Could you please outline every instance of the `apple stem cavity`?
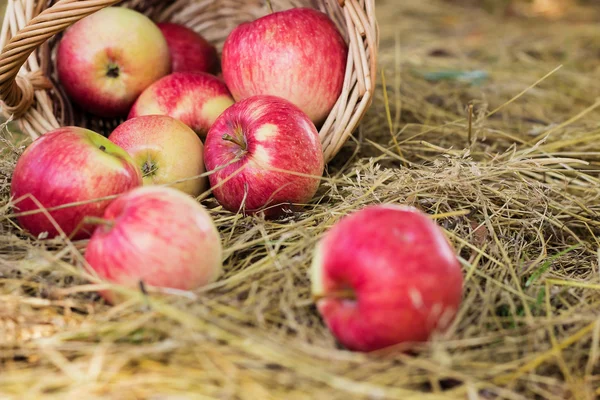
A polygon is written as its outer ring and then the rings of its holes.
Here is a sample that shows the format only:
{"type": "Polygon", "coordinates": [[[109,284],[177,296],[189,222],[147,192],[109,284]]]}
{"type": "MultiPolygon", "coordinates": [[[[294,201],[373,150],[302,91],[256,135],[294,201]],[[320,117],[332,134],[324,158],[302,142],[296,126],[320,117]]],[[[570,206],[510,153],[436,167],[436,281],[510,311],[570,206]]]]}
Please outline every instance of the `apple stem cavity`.
{"type": "Polygon", "coordinates": [[[142,169],[143,177],[146,177],[154,174],[158,167],[155,163],[149,160],[143,164],[142,169]]]}
{"type": "Polygon", "coordinates": [[[118,78],[120,73],[119,66],[113,63],[110,63],[108,66],[106,74],[106,76],[112,78],[118,78]]]}
{"type": "Polygon", "coordinates": [[[351,289],[342,290],[330,292],[326,294],[316,294],[312,296],[314,302],[318,302],[318,301],[323,299],[330,298],[342,300],[347,300],[356,301],[357,299],[355,291],[351,289]]]}
{"type": "Polygon", "coordinates": [[[224,134],[222,137],[222,139],[233,143],[239,146],[244,150],[248,149],[247,148],[246,144],[244,141],[234,137],[233,136],[228,134],[224,134]]]}

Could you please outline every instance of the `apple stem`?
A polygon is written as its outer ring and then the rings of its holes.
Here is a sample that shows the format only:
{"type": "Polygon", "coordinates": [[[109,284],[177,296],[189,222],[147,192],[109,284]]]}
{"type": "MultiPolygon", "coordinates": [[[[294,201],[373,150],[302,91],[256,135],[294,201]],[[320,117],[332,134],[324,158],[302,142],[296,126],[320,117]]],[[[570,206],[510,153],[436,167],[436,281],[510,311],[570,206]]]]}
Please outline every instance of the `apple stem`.
{"type": "Polygon", "coordinates": [[[99,147],[100,150],[104,152],[105,150],[106,152],[106,147],[102,145],[99,147]]]}
{"type": "Polygon", "coordinates": [[[88,216],[83,219],[84,224],[99,225],[103,225],[108,227],[109,228],[113,228],[114,226],[114,222],[110,220],[108,220],[98,217],[97,217],[88,216]]]}
{"type": "Polygon", "coordinates": [[[244,150],[246,150],[246,144],[242,141],[228,134],[224,134],[222,137],[223,140],[229,141],[239,146],[244,150]]]}
{"type": "Polygon", "coordinates": [[[144,296],[148,296],[148,291],[147,291],[145,283],[143,279],[141,279],[140,278],[139,283],[140,290],[144,296]]]}
{"type": "Polygon", "coordinates": [[[273,14],[273,10],[272,5],[270,0],[266,0],[266,3],[268,8],[271,14],[272,12],[273,14]]]}
{"type": "Polygon", "coordinates": [[[327,298],[331,298],[343,300],[351,300],[355,301],[357,298],[355,292],[351,289],[347,289],[343,290],[330,292],[326,294],[313,294],[312,298],[314,302],[318,302],[319,300],[327,298]]]}

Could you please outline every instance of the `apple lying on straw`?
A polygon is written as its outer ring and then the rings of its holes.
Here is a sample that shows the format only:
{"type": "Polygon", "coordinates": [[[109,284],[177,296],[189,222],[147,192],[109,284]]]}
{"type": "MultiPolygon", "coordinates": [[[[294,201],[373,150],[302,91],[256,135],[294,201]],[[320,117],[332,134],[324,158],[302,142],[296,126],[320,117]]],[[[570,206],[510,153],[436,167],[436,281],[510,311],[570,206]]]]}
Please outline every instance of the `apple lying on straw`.
{"type": "Polygon", "coordinates": [[[316,247],[312,265],[312,292],[324,321],[338,341],[348,349],[359,351],[372,351],[399,344],[410,345],[429,340],[434,333],[446,330],[454,318],[461,304],[463,277],[458,259],[443,232],[427,215],[411,207],[388,205],[378,205],[365,208],[342,219],[330,229],[316,247]]]}
{"type": "Polygon", "coordinates": [[[210,173],[209,180],[215,197],[222,206],[229,211],[250,214],[261,212],[267,217],[281,216],[286,208],[296,208],[311,200],[317,191],[324,168],[324,160],[318,133],[314,125],[305,113],[288,101],[274,96],[255,96],[239,102],[227,109],[216,121],[207,135],[205,146],[205,165],[210,173]]]}
{"type": "MultiPolygon", "coordinates": [[[[148,288],[157,288],[183,290],[195,290],[216,280],[222,271],[222,248],[219,234],[212,219],[204,207],[189,196],[176,189],[158,186],[145,186],[131,191],[118,197],[106,210],[89,242],[85,254],[85,259],[101,280],[131,288],[138,288],[141,282],[148,288]]],[[[110,302],[117,302],[121,298],[112,291],[104,291],[100,293],[110,302]]]]}

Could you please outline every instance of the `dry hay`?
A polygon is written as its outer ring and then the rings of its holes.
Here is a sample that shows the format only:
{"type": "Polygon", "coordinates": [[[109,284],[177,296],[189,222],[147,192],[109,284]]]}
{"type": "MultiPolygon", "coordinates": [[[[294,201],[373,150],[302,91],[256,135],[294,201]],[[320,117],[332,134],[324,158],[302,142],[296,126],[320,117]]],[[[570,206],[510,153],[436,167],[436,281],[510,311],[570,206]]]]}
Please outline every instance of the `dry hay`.
{"type": "MultiPolygon", "coordinates": [[[[331,165],[317,197],[305,212],[273,223],[222,212],[210,198],[206,201],[220,229],[226,251],[226,274],[215,284],[199,292],[147,297],[133,290],[131,302],[111,308],[101,302],[79,267],[84,243],[39,242],[22,235],[9,217],[8,190],[11,169],[22,147],[15,147],[4,129],[5,148],[0,165],[1,212],[0,269],[0,398],[170,399],[207,398],[272,399],[332,399],[363,398],[434,399],[591,399],[600,396],[600,274],[599,263],[600,189],[598,178],[600,63],[598,27],[586,22],[500,19],[478,9],[465,10],[454,4],[416,0],[378,2],[382,31],[381,58],[386,84],[379,83],[376,101],[355,137],[331,165]],[[466,281],[463,307],[449,332],[410,356],[395,350],[362,355],[341,350],[323,325],[311,301],[308,268],[315,242],[338,218],[366,205],[383,202],[412,204],[430,213],[447,232],[461,258],[466,281]],[[441,80],[449,70],[480,71],[480,81],[441,80]],[[474,105],[470,123],[468,104],[474,105]]],[[[598,18],[595,9],[584,13],[588,22],[598,18]]]]}

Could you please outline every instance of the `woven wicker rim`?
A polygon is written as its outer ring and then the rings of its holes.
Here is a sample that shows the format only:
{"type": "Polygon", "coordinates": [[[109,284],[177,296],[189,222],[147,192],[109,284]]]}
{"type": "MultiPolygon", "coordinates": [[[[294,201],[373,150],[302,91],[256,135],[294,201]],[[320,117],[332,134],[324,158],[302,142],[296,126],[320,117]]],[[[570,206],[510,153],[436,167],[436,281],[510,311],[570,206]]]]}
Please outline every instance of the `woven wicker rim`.
{"type": "MultiPolygon", "coordinates": [[[[74,122],[73,110],[53,75],[52,48],[49,40],[79,20],[101,9],[122,2],[118,0],[61,0],[54,2],[27,0],[9,0],[0,37],[0,98],[3,112],[7,117],[18,121],[22,130],[34,139],[62,125],[73,124],[96,128],[85,120],[74,122]]],[[[343,34],[349,45],[349,50],[345,80],[342,93],[319,132],[326,162],[330,161],[338,152],[360,122],[372,101],[375,82],[379,31],[375,16],[374,0],[272,0],[274,9],[307,6],[319,9],[329,14],[343,34]]],[[[124,6],[135,8],[157,21],[169,20],[185,24],[216,43],[219,49],[227,33],[234,26],[225,26],[211,23],[211,18],[242,15],[246,20],[258,17],[268,12],[266,1],[260,0],[196,0],[157,1],[131,0],[123,2],[124,6]]]]}

